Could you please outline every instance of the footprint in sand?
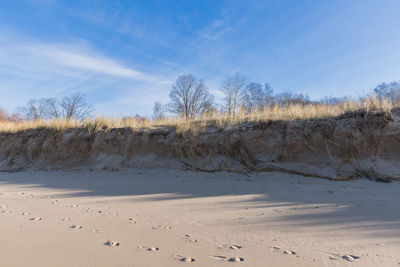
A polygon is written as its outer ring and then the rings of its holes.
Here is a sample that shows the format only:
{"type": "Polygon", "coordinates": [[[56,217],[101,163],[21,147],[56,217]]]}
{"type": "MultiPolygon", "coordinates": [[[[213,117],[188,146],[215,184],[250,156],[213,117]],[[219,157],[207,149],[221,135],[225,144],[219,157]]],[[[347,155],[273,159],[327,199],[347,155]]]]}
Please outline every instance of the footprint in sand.
{"type": "Polygon", "coordinates": [[[134,218],[129,218],[128,221],[128,223],[132,224],[136,224],[136,219],[134,218]]]}
{"type": "Polygon", "coordinates": [[[217,260],[223,261],[227,259],[226,258],[225,256],[207,256],[212,259],[217,260]]]}
{"type": "Polygon", "coordinates": [[[360,258],[359,256],[351,255],[346,255],[342,256],[342,260],[343,259],[347,261],[352,262],[352,261],[360,258]]]}
{"type": "Polygon", "coordinates": [[[151,247],[146,250],[149,251],[154,252],[159,250],[159,248],[155,247],[151,247]]]}
{"type": "Polygon", "coordinates": [[[222,256],[209,256],[209,258],[216,260],[223,261],[228,260],[226,261],[233,262],[240,262],[244,261],[244,258],[240,257],[232,257],[228,259],[226,258],[228,257],[222,256]]]}
{"type": "Polygon", "coordinates": [[[296,255],[296,252],[291,250],[286,250],[282,253],[289,255],[296,255]]]}
{"type": "Polygon", "coordinates": [[[61,218],[62,221],[70,221],[72,219],[68,218],[61,218]]]}
{"type": "Polygon", "coordinates": [[[76,208],[80,206],[76,204],[67,206],[68,207],[76,208]]]}
{"type": "Polygon", "coordinates": [[[76,230],[81,229],[84,227],[81,225],[73,225],[71,226],[69,227],[76,230]]]}
{"type": "Polygon", "coordinates": [[[116,241],[108,240],[104,243],[106,246],[115,247],[120,246],[120,243],[116,241]]]}
{"type": "MultiPolygon", "coordinates": [[[[297,253],[295,251],[291,250],[284,250],[283,253],[289,255],[296,255],[297,253]]],[[[271,246],[271,251],[280,252],[281,250],[281,248],[277,246],[273,246],[272,248],[271,246]]]]}
{"type": "Polygon", "coordinates": [[[32,213],[28,212],[21,212],[20,215],[30,215],[32,213]]]}
{"type": "Polygon", "coordinates": [[[242,248],[242,246],[238,245],[222,244],[223,245],[219,245],[218,248],[223,249],[229,249],[227,248],[234,250],[238,250],[242,248]]]}
{"type": "Polygon", "coordinates": [[[227,261],[232,262],[240,262],[244,261],[244,258],[240,257],[232,257],[227,261]]]}
{"type": "Polygon", "coordinates": [[[58,200],[55,200],[50,203],[52,204],[58,204],[58,200]]]}
{"type": "Polygon", "coordinates": [[[93,229],[92,232],[95,233],[100,233],[98,234],[102,233],[105,233],[105,231],[101,229],[93,229]]]}
{"type": "Polygon", "coordinates": [[[184,262],[188,263],[195,262],[195,259],[191,257],[187,257],[189,256],[185,257],[180,255],[174,255],[173,257],[178,260],[182,262],[184,262]]]}
{"type": "Polygon", "coordinates": [[[170,226],[160,225],[156,225],[152,227],[153,230],[160,229],[164,229],[169,230],[174,228],[170,226]]]}
{"type": "Polygon", "coordinates": [[[275,251],[278,252],[282,249],[281,248],[277,246],[273,246],[272,248],[271,246],[271,251],[275,251]]]}
{"type": "Polygon", "coordinates": [[[30,220],[35,221],[40,221],[43,219],[40,217],[32,217],[34,218],[30,218],[30,220]]]}
{"type": "Polygon", "coordinates": [[[9,206],[7,205],[4,205],[0,206],[0,208],[7,208],[9,206]]]}
{"type": "Polygon", "coordinates": [[[12,210],[5,210],[1,212],[7,214],[12,213],[12,210]]]}
{"type": "Polygon", "coordinates": [[[197,243],[197,239],[192,238],[189,234],[185,234],[184,237],[187,241],[193,243],[197,243]]]}

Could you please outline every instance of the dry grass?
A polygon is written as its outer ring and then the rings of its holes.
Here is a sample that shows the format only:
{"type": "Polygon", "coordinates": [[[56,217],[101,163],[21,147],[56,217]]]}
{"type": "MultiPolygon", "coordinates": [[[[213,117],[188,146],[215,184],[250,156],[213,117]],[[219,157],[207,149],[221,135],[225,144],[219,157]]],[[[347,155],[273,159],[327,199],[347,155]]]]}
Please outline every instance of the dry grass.
{"type": "Polygon", "coordinates": [[[326,118],[335,117],[350,112],[358,110],[382,110],[388,113],[393,108],[390,102],[385,100],[380,100],[373,96],[359,100],[348,100],[337,105],[317,104],[310,104],[306,105],[296,104],[283,107],[276,105],[268,107],[263,110],[246,113],[244,109],[240,109],[234,118],[220,112],[216,112],[209,114],[205,114],[193,120],[187,120],[177,117],[158,120],[154,120],[135,118],[118,118],[114,119],[106,117],[99,117],[81,122],[69,120],[45,120],[16,122],[0,121],[0,132],[12,133],[19,131],[42,128],[48,128],[60,131],[72,128],[86,128],[92,133],[104,129],[128,127],[134,129],[150,129],[166,127],[174,128],[180,131],[194,131],[204,129],[209,126],[221,128],[227,128],[247,122],[254,122],[254,123],[278,120],[303,120],[319,118],[326,118]]]}

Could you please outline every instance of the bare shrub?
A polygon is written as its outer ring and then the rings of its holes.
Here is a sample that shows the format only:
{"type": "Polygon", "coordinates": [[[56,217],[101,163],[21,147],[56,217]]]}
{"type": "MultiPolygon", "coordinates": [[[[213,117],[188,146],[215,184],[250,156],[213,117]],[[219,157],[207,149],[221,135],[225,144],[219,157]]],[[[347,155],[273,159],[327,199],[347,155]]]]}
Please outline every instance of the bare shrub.
{"type": "Polygon", "coordinates": [[[22,112],[24,116],[25,120],[31,121],[42,120],[56,120],[60,119],[67,120],[83,120],[88,117],[92,115],[94,110],[91,105],[87,103],[84,95],[78,92],[64,97],[59,101],[53,98],[49,98],[33,99],[29,100],[26,106],[21,108],[22,112]]]}

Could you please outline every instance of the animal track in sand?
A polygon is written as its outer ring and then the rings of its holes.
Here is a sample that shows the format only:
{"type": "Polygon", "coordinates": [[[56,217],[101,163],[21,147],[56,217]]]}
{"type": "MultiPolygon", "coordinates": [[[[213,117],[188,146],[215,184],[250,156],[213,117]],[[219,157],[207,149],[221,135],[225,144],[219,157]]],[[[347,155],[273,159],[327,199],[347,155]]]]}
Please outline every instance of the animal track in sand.
{"type": "Polygon", "coordinates": [[[182,262],[190,263],[195,261],[195,259],[191,257],[187,257],[189,256],[185,257],[180,255],[174,255],[173,258],[177,259],[182,262]]]}
{"type": "Polygon", "coordinates": [[[84,227],[81,225],[74,225],[70,226],[70,228],[78,230],[78,229],[82,229],[84,227]]]}
{"type": "Polygon", "coordinates": [[[120,243],[116,241],[108,240],[104,243],[106,246],[115,247],[120,246],[120,243]]]}
{"type": "Polygon", "coordinates": [[[32,217],[34,218],[30,218],[30,220],[35,221],[40,221],[43,219],[40,217],[32,217]]]}

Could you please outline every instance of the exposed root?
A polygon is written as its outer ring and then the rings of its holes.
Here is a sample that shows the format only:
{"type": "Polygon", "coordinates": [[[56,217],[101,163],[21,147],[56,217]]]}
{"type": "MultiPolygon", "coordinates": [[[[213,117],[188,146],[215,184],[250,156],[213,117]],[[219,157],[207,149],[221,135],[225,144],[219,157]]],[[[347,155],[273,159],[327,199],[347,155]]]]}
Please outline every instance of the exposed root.
{"type": "Polygon", "coordinates": [[[188,170],[203,172],[211,173],[220,172],[223,170],[221,169],[214,169],[208,170],[210,169],[204,169],[196,167],[191,164],[186,162],[183,160],[180,161],[186,166],[188,170]]]}
{"type": "Polygon", "coordinates": [[[234,169],[228,166],[223,165],[225,164],[220,164],[219,168],[217,169],[205,169],[196,167],[189,163],[183,160],[180,161],[188,168],[186,169],[194,171],[212,173],[225,171],[229,172],[238,173],[246,175],[250,174],[249,173],[249,171],[243,170],[234,169]]]}
{"type": "Polygon", "coordinates": [[[388,175],[384,175],[376,173],[373,169],[367,170],[357,169],[356,171],[358,175],[362,176],[370,180],[373,180],[379,182],[389,183],[393,181],[400,181],[400,174],[388,175]]]}
{"type": "Polygon", "coordinates": [[[280,172],[290,174],[299,175],[307,177],[311,177],[330,180],[333,181],[341,181],[354,180],[360,177],[356,174],[352,174],[343,176],[335,177],[320,175],[319,174],[302,172],[294,170],[288,169],[283,168],[275,166],[262,167],[262,168],[255,166],[251,167],[249,167],[255,171],[260,172],[280,172]]]}

